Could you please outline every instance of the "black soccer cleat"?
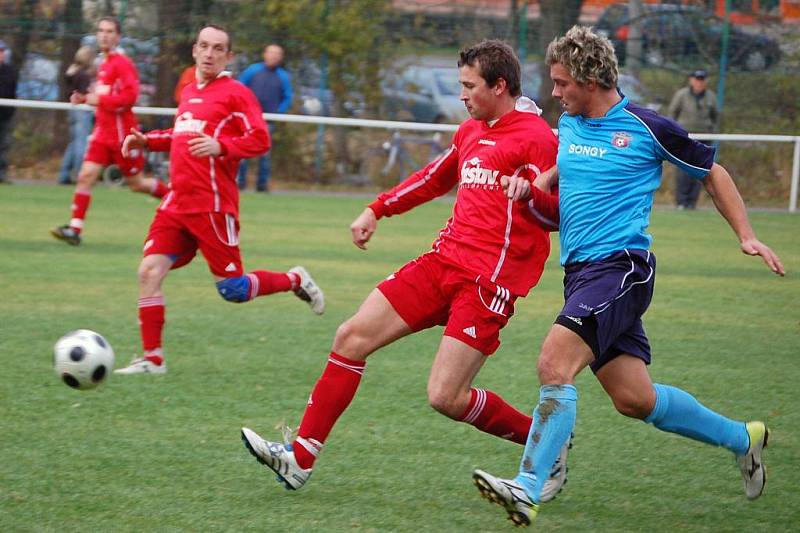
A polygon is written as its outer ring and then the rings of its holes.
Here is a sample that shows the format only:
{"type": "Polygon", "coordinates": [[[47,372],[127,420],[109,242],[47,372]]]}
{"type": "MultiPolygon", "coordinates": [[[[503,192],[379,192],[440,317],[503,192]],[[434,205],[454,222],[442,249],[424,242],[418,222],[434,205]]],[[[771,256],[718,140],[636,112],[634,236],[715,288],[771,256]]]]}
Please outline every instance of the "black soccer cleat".
{"type": "Polygon", "coordinates": [[[63,225],[50,230],[51,235],[57,239],[61,240],[73,246],[77,246],[81,244],[81,238],[80,234],[76,232],[71,228],[67,225],[63,225]]]}

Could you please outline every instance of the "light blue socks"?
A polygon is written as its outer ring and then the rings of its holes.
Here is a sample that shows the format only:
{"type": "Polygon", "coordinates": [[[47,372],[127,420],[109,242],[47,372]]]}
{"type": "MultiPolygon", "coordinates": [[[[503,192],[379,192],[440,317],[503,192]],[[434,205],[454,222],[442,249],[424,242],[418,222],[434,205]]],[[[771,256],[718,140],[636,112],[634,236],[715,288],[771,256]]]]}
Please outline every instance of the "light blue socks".
{"type": "Polygon", "coordinates": [[[535,503],[539,503],[539,497],[543,486],[549,475],[561,448],[570,436],[576,421],[577,405],[577,389],[571,385],[548,385],[540,387],[540,400],[533,412],[533,420],[521,461],[519,474],[514,480],[522,485],[528,495],[535,503]]]}
{"type": "Polygon", "coordinates": [[[654,384],[654,388],[656,392],[656,403],[654,409],[644,422],[651,423],[660,430],[675,433],[699,441],[728,449],[738,456],[746,453],[749,446],[749,436],[746,429],[745,423],[729,419],[707,408],[698,402],[693,396],[682,390],[668,385],[654,384]]]}

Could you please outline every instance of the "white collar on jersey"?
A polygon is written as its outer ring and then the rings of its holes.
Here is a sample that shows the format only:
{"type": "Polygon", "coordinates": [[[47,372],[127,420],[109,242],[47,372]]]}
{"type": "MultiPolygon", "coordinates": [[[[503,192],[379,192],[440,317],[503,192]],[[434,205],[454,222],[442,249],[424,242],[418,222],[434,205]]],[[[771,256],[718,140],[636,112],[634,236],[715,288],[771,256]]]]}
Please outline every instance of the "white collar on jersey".
{"type": "Polygon", "coordinates": [[[524,96],[522,96],[517,99],[515,106],[515,110],[523,112],[535,113],[537,115],[541,115],[542,111],[536,104],[533,100],[524,96]]]}
{"type": "MultiPolygon", "coordinates": [[[[222,77],[232,77],[232,73],[231,71],[223,70],[217,75],[215,79],[218,79],[222,77]]],[[[197,87],[200,89],[204,88],[209,82],[204,83],[200,83],[197,79],[197,71],[195,71],[195,75],[197,83],[197,87]]]]}
{"type": "MultiPolygon", "coordinates": [[[[540,116],[543,111],[536,105],[534,101],[526,97],[522,96],[516,99],[515,106],[515,110],[520,112],[533,113],[540,116]]],[[[494,126],[500,119],[499,118],[492,120],[486,122],[490,128],[494,126]]]]}

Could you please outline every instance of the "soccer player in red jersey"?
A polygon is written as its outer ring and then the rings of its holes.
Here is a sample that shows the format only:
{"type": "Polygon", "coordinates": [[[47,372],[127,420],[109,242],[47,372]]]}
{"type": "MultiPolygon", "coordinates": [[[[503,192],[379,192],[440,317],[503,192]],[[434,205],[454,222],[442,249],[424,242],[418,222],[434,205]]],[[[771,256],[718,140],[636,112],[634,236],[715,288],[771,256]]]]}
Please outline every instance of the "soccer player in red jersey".
{"type": "Polygon", "coordinates": [[[161,340],[165,311],[162,283],[169,271],[188,264],[199,249],[206,259],[220,294],[225,300],[240,303],[268,294],[291,291],[308,303],[316,314],[324,312],[324,295],[305,269],[297,266],[285,274],[260,270],[244,273],[238,242],[238,218],[239,196],[236,179],[240,158],[260,156],[270,148],[270,139],[259,105],[251,91],[234,79],[224,68],[233,58],[229,33],[221,27],[209,25],[200,30],[192,52],[196,63],[196,80],[183,89],[173,128],[142,133],[133,129],[123,142],[122,151],[125,156],[134,150],[170,151],[171,190],[159,207],[149,230],[144,247],[144,255],[139,268],[139,318],[144,354],[116,372],[121,374],[166,373],[161,340]]]}
{"type": "MultiPolygon", "coordinates": [[[[515,299],[525,296],[539,279],[550,250],[549,232],[558,218],[558,197],[531,187],[531,181],[555,164],[558,142],[533,101],[521,96],[519,63],[513,51],[505,42],[488,40],[461,52],[459,63],[460,95],[471,117],[455,133],[452,145],[445,153],[370,204],[351,225],[353,244],[365,250],[380,218],[401,214],[458,187],[453,213],[429,251],[401,268],[373,289],[354,316],[338,327],[326,366],[309,399],[295,440],[288,444],[266,441],[248,427],[241,430],[245,446],[261,463],[275,471],[288,489],[298,489],[305,483],[331,429],[354,397],[370,353],[405,336],[440,324],[445,327],[427,384],[429,405],[446,416],[472,425],[482,431],[523,445],[532,420],[491,391],[472,387],[472,382],[489,355],[495,352],[500,344],[499,333],[513,313],[515,299]],[[534,196],[530,202],[517,200],[530,192],[534,196]]],[[[560,474],[554,486],[557,493],[565,478],[560,474]]]]}
{"type": "Polygon", "coordinates": [[[168,192],[167,186],[157,179],[141,176],[145,158],[140,150],[131,151],[126,157],[120,151],[125,136],[130,129],[138,127],[132,108],[138,98],[139,88],[138,73],[134,64],[118,48],[121,36],[120,22],[111,17],[103,17],[98,20],[96,34],[98,46],[103,59],[98,68],[96,81],[92,90],[85,94],[76,92],[69,96],[72,104],[88,104],[96,107],[95,124],[78,177],[71,207],[70,223],[50,230],[53,236],[72,245],[79,245],[86,215],[91,201],[91,189],[100,176],[104,167],[114,164],[118,166],[130,190],[149,194],[160,199],[168,192]]]}

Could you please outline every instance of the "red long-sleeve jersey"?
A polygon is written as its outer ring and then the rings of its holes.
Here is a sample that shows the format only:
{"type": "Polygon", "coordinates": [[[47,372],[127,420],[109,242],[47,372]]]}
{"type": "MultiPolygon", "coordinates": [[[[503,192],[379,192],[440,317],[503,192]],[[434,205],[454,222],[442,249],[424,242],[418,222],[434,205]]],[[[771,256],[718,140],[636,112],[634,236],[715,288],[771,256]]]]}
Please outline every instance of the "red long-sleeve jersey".
{"type": "Polygon", "coordinates": [[[99,65],[96,79],[95,92],[98,96],[98,101],[95,113],[95,128],[93,135],[101,138],[105,141],[116,143],[121,146],[123,140],[132,128],[138,128],[138,124],[132,109],[138,97],[139,91],[139,83],[138,72],[133,62],[127,56],[115,51],[111,51],[105,55],[103,62],[99,65]]]}
{"type": "Polygon", "coordinates": [[[524,97],[517,100],[516,109],[504,115],[491,126],[486,122],[470,119],[461,124],[454,136],[452,146],[434,161],[389,191],[381,194],[370,206],[378,218],[399,214],[445,193],[458,183],[457,195],[452,215],[432,246],[432,251],[447,261],[505,287],[518,296],[525,296],[538,281],[550,251],[549,234],[541,220],[558,221],[558,198],[556,194],[545,194],[532,186],[534,211],[525,201],[508,200],[501,186],[501,176],[523,176],[532,181],[540,174],[556,164],[557,139],[545,121],[538,116],[535,104],[524,97]]]}
{"type": "Polygon", "coordinates": [[[155,151],[170,151],[170,191],[158,209],[181,213],[204,212],[223,212],[238,216],[239,192],[235,181],[240,160],[261,155],[270,149],[270,139],[260,106],[252,92],[239,82],[231,78],[229,73],[224,72],[215,79],[201,86],[195,81],[183,89],[173,128],[166,130],[155,130],[147,133],[148,149],[155,151]],[[188,141],[203,134],[213,137],[219,142],[222,152],[219,156],[198,158],[190,155],[188,141]]]}

